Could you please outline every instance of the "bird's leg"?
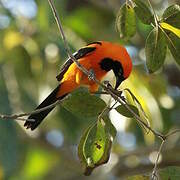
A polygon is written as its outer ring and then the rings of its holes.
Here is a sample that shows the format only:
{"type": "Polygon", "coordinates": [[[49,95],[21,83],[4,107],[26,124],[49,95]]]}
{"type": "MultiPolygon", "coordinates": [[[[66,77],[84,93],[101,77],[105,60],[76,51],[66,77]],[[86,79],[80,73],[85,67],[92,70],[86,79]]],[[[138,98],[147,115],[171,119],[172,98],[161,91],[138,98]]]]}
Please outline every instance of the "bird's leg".
{"type": "MultiPolygon", "coordinates": [[[[109,93],[105,91],[95,91],[97,92],[93,92],[93,94],[102,95],[109,95],[109,93]]],[[[110,85],[109,81],[104,81],[103,83],[106,85],[109,83],[110,85]]]]}
{"type": "Polygon", "coordinates": [[[113,88],[112,87],[109,81],[105,80],[104,82],[103,80],[103,84],[109,88],[113,88]]]}

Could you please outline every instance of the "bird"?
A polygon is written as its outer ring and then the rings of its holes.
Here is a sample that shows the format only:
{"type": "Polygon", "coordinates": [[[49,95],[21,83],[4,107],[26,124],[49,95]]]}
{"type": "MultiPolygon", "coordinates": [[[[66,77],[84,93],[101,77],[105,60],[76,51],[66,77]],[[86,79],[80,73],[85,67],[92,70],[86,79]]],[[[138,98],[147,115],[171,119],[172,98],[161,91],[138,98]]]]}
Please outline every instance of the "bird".
{"type": "MultiPolygon", "coordinates": [[[[77,51],[73,54],[76,60],[85,68],[89,71],[93,72],[96,79],[100,81],[104,78],[107,73],[112,70],[115,76],[116,80],[115,89],[117,89],[124,80],[128,78],[132,70],[132,60],[125,47],[119,44],[106,41],[97,41],[88,44],[77,51]]],[[[62,66],[60,72],[56,77],[57,81],[59,81],[58,85],[45,99],[35,110],[41,109],[54,103],[58,100],[62,100],[69,94],[78,88],[82,86],[86,86],[89,90],[90,93],[94,93],[98,91],[99,85],[94,81],[89,79],[87,75],[82,72],[77,66],[73,59],[68,58],[62,66]]],[[[55,107],[51,107],[43,111],[36,113],[31,114],[27,119],[24,124],[25,128],[33,130],[36,129],[43,120],[55,107]],[[29,121],[29,119],[33,120],[35,121],[29,121]]]]}

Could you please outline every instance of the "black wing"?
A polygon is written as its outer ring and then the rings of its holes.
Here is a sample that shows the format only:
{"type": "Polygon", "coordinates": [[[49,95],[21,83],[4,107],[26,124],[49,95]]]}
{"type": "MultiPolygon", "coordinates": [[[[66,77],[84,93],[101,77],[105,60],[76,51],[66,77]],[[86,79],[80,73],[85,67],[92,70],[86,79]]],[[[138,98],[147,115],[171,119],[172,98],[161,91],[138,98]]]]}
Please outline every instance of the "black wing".
{"type": "MultiPolygon", "coordinates": [[[[87,55],[92,52],[97,48],[95,47],[84,47],[86,48],[82,48],[78,50],[78,51],[73,54],[74,56],[77,60],[87,55]]],[[[70,66],[73,62],[73,60],[69,58],[63,65],[60,71],[60,72],[56,77],[58,81],[61,81],[62,80],[64,75],[67,71],[70,66]]]]}

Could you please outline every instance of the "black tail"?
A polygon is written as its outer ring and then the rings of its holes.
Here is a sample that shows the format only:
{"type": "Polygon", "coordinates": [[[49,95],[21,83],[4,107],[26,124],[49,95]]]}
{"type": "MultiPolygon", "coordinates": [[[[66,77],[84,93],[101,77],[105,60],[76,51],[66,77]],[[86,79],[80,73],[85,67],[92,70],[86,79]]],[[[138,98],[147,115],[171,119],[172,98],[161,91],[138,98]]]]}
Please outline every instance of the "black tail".
{"type": "MultiPolygon", "coordinates": [[[[27,129],[29,129],[34,130],[43,120],[54,108],[54,107],[47,109],[38,113],[30,115],[28,118],[28,119],[32,119],[34,120],[33,122],[29,121],[26,121],[24,125],[27,129]]],[[[58,91],[60,87],[60,85],[55,89],[54,89],[52,93],[36,108],[36,110],[42,108],[43,108],[52,104],[56,102],[56,101],[65,97],[65,94],[63,97],[59,98],[56,97],[58,91]]]]}

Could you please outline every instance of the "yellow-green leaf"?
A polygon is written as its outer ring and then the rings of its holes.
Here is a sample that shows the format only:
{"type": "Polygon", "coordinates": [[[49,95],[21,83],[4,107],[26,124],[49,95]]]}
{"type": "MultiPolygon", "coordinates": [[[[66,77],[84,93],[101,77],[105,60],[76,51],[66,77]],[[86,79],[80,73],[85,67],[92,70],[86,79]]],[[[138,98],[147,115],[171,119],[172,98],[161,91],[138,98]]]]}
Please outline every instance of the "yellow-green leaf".
{"type": "Polygon", "coordinates": [[[116,27],[120,34],[120,37],[125,39],[129,39],[130,37],[134,36],[134,35],[136,32],[136,24],[135,13],[133,8],[126,4],[123,4],[118,13],[116,20],[116,27]]]}
{"type": "Polygon", "coordinates": [[[134,94],[133,94],[131,90],[127,88],[126,88],[123,90],[128,92],[128,93],[131,97],[136,106],[137,110],[138,109],[140,115],[141,113],[144,117],[145,118],[147,119],[147,117],[146,113],[143,108],[141,104],[134,94]]]}
{"type": "Polygon", "coordinates": [[[180,29],[174,27],[167,23],[163,23],[165,22],[161,23],[160,22],[161,27],[172,32],[178,36],[180,39],[180,29]]]}
{"type": "Polygon", "coordinates": [[[112,142],[116,134],[116,131],[114,127],[110,121],[109,118],[105,117],[103,119],[99,119],[96,123],[88,128],[83,135],[80,141],[78,148],[78,152],[79,158],[84,166],[84,174],[86,175],[90,175],[93,169],[102,164],[107,163],[108,159],[109,159],[112,142]]]}
{"type": "Polygon", "coordinates": [[[146,41],[145,49],[146,57],[146,64],[148,69],[150,73],[152,73],[158,70],[163,64],[166,56],[166,52],[167,48],[166,41],[165,37],[161,29],[157,27],[155,27],[150,33],[146,41]]]}

